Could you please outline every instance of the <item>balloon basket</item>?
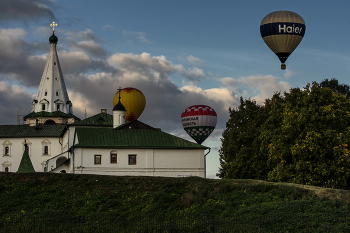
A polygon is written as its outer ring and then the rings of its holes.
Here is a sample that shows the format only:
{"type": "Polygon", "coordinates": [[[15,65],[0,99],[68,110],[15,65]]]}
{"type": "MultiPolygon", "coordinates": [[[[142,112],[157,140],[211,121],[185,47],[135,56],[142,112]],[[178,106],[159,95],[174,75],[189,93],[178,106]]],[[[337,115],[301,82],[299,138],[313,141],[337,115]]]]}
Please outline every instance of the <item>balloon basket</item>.
{"type": "Polygon", "coordinates": [[[286,69],[286,65],[284,64],[285,63],[281,64],[281,70],[285,70],[286,69]]]}

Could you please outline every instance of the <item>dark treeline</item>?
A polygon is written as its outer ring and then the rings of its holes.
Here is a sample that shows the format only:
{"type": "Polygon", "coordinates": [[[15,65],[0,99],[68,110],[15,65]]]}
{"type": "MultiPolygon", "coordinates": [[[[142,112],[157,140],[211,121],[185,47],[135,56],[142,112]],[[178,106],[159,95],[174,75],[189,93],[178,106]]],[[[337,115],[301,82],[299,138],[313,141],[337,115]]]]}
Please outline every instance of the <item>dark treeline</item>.
{"type": "Polygon", "coordinates": [[[318,185],[327,182],[332,182],[340,186],[349,186],[350,158],[349,152],[350,138],[350,86],[343,84],[339,84],[337,79],[325,80],[320,83],[314,82],[301,89],[297,88],[291,88],[288,93],[275,93],[271,99],[267,99],[262,107],[253,100],[240,98],[240,105],[235,109],[229,109],[230,115],[222,139],[222,145],[220,149],[220,169],[217,177],[232,179],[236,178],[286,182],[304,184],[318,185]]]}

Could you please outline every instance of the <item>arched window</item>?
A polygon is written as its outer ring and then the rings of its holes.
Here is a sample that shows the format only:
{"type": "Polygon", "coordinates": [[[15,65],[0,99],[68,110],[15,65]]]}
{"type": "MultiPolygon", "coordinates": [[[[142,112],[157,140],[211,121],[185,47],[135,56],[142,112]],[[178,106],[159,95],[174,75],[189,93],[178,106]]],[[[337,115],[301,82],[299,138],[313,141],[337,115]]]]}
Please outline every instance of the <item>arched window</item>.
{"type": "Polygon", "coordinates": [[[10,152],[9,151],[9,147],[7,145],[5,148],[5,155],[8,156],[10,152]]]}
{"type": "Polygon", "coordinates": [[[56,96],[59,96],[59,92],[60,91],[56,90],[56,96]]]}
{"type": "Polygon", "coordinates": [[[112,163],[117,164],[118,162],[117,157],[117,153],[112,151],[110,157],[110,163],[112,163]]]}
{"type": "Polygon", "coordinates": [[[43,95],[47,96],[47,90],[45,90],[45,94],[43,95]]]}
{"type": "Polygon", "coordinates": [[[5,167],[5,172],[9,172],[9,168],[7,167],[5,167]]]}

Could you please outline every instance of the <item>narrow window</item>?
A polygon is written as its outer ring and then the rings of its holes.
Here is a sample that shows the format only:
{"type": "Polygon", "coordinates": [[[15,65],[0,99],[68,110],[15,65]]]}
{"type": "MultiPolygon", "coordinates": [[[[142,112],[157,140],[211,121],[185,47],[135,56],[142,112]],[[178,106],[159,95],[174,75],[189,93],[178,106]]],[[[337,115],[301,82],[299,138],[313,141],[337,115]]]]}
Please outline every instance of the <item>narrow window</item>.
{"type": "Polygon", "coordinates": [[[59,94],[58,90],[57,92],[56,90],[56,96],[60,95],[59,94]]]}
{"type": "Polygon", "coordinates": [[[135,154],[133,155],[127,155],[129,156],[128,163],[130,165],[136,165],[136,155],[135,154]]]}
{"type": "Polygon", "coordinates": [[[46,110],[45,109],[45,104],[42,104],[42,111],[46,110]]]}
{"type": "Polygon", "coordinates": [[[5,155],[9,155],[9,147],[7,147],[9,146],[5,147],[5,155]]]}
{"type": "Polygon", "coordinates": [[[45,91],[45,96],[47,96],[47,91],[45,91]]]}
{"type": "Polygon", "coordinates": [[[94,155],[94,164],[101,164],[101,155],[94,155]]]}
{"type": "Polygon", "coordinates": [[[48,146],[45,146],[44,149],[44,155],[48,155],[48,146]]]}
{"type": "Polygon", "coordinates": [[[56,65],[56,62],[54,62],[54,65],[56,65]]]}
{"type": "Polygon", "coordinates": [[[9,172],[9,168],[7,167],[5,167],[5,172],[9,172]]]}
{"type": "Polygon", "coordinates": [[[57,104],[57,111],[60,111],[60,104],[57,104]]]}
{"type": "Polygon", "coordinates": [[[111,163],[117,163],[117,154],[116,153],[112,153],[111,156],[111,163]]]}

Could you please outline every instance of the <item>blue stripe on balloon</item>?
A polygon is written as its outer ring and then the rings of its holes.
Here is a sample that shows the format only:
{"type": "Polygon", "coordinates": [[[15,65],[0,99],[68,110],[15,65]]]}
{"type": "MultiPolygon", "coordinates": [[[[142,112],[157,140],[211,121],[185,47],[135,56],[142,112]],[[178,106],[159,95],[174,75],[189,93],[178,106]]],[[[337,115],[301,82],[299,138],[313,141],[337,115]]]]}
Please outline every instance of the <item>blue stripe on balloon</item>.
{"type": "Polygon", "coordinates": [[[306,27],[305,24],[296,23],[286,22],[280,22],[276,23],[272,23],[266,24],[260,26],[260,32],[262,37],[273,35],[287,34],[294,35],[298,35],[303,37],[305,32],[306,27]]]}

